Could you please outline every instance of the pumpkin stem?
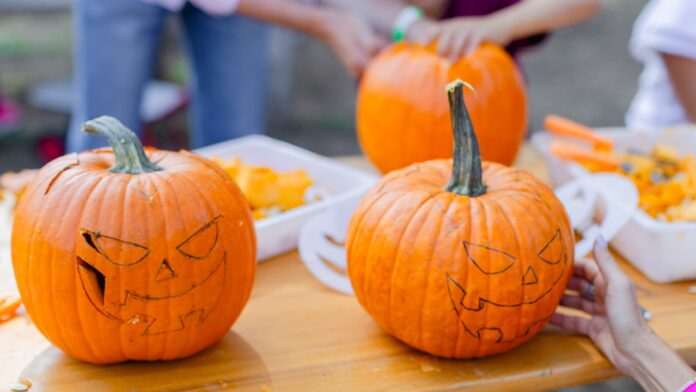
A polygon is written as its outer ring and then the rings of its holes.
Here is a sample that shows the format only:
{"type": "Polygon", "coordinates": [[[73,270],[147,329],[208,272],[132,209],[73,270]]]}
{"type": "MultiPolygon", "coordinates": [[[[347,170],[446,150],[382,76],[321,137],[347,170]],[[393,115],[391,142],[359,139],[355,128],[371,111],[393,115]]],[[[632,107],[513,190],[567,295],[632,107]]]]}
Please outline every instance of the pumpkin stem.
{"type": "Polygon", "coordinates": [[[473,87],[462,80],[458,79],[448,84],[447,89],[454,139],[454,150],[452,174],[449,184],[444,189],[450,192],[465,196],[476,197],[486,193],[486,187],[483,181],[481,157],[476,136],[473,127],[470,116],[466,107],[463,92],[464,86],[474,91],[473,87]]]}
{"type": "Polygon", "coordinates": [[[109,116],[101,116],[83,124],[83,131],[95,135],[107,138],[115,157],[115,163],[109,170],[109,172],[127,174],[137,174],[153,172],[162,170],[163,169],[150,161],[146,155],[143,147],[136,134],[126,127],[118,120],[109,116]]]}

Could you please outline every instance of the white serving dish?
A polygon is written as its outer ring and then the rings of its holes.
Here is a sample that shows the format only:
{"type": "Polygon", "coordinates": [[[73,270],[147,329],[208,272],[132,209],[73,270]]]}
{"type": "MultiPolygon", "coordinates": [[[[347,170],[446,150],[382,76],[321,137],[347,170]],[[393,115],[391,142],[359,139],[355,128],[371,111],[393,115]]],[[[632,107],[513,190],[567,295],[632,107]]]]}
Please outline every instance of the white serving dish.
{"type": "Polygon", "coordinates": [[[258,252],[257,259],[260,261],[296,248],[300,229],[309,219],[336,204],[351,199],[360,199],[377,180],[376,176],[348,167],[330,159],[281,141],[262,135],[253,135],[205,147],[194,151],[199,154],[208,157],[218,157],[223,159],[238,157],[245,163],[268,166],[275,170],[284,171],[299,169],[305,169],[313,180],[314,185],[322,189],[326,195],[321,201],[311,203],[255,222],[257,236],[258,252]]]}
{"type": "MultiPolygon", "coordinates": [[[[613,248],[652,280],[661,283],[696,279],[696,252],[694,248],[696,241],[696,222],[663,222],[656,220],[638,208],[628,223],[618,233],[611,242],[613,248]]],[[[696,156],[696,127],[687,126],[652,132],[642,131],[630,131],[624,128],[603,128],[596,131],[612,139],[618,151],[632,151],[649,152],[656,144],[663,143],[675,147],[681,155],[691,154],[696,156]]],[[[589,175],[588,171],[574,162],[564,161],[552,156],[548,152],[549,143],[555,137],[546,132],[538,132],[532,138],[532,143],[545,157],[552,185],[556,187],[574,179],[589,175]]]]}

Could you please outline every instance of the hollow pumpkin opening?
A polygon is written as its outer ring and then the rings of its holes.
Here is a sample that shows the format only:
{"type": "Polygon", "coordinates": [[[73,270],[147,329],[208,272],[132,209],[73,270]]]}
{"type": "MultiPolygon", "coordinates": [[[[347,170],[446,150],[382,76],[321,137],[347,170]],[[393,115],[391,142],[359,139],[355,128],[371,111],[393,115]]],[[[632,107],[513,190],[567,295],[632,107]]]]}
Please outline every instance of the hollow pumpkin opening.
{"type": "Polygon", "coordinates": [[[77,261],[84,288],[87,292],[89,298],[98,302],[98,304],[103,306],[105,293],[105,275],[86,261],[79,257],[77,257],[77,261]]]}

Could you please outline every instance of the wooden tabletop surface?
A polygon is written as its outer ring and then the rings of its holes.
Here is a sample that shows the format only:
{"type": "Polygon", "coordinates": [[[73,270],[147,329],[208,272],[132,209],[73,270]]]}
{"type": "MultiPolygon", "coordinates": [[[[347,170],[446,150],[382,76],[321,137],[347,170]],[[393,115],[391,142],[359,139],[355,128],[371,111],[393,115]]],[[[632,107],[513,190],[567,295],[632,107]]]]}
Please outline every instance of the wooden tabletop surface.
{"type": "MultiPolygon", "coordinates": [[[[0,391],[9,390],[9,385],[24,377],[33,384],[31,391],[172,390],[210,390],[230,388],[255,391],[358,390],[516,390],[543,390],[610,379],[618,374],[588,339],[548,327],[530,342],[507,353],[480,360],[447,360],[437,359],[406,347],[380,330],[352,297],[333,292],[316,281],[303,266],[296,251],[260,263],[252,297],[241,317],[221,343],[194,357],[180,361],[152,363],[131,363],[109,366],[87,365],[71,359],[49,345],[25,314],[0,325],[0,391]]],[[[661,285],[651,283],[632,267],[621,264],[637,285],[640,303],[653,314],[652,327],[692,365],[696,365],[696,297],[688,292],[689,283],[661,285]]],[[[0,244],[0,294],[13,291],[8,247],[0,244]]],[[[537,155],[529,149],[525,149],[517,163],[543,176],[544,169],[537,155]]],[[[343,160],[355,166],[365,165],[362,160],[353,158],[343,160]]]]}

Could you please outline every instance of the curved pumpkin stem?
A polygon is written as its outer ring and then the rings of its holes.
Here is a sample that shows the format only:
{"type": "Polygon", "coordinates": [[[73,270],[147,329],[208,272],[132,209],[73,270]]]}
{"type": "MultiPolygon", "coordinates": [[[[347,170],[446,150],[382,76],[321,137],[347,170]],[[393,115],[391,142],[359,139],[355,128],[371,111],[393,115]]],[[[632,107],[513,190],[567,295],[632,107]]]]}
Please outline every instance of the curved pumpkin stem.
{"type": "Polygon", "coordinates": [[[107,138],[115,157],[115,164],[108,170],[114,173],[131,174],[138,174],[158,171],[162,170],[161,168],[150,161],[146,155],[143,147],[136,134],[126,127],[118,120],[109,116],[101,116],[83,124],[83,131],[88,133],[107,138]]]}
{"type": "Polygon", "coordinates": [[[472,86],[458,79],[448,84],[447,88],[454,139],[454,152],[452,174],[449,184],[444,189],[450,192],[465,196],[475,197],[486,193],[486,187],[483,181],[481,157],[476,136],[473,127],[470,116],[466,107],[463,94],[463,87],[473,90],[472,86]]]}

